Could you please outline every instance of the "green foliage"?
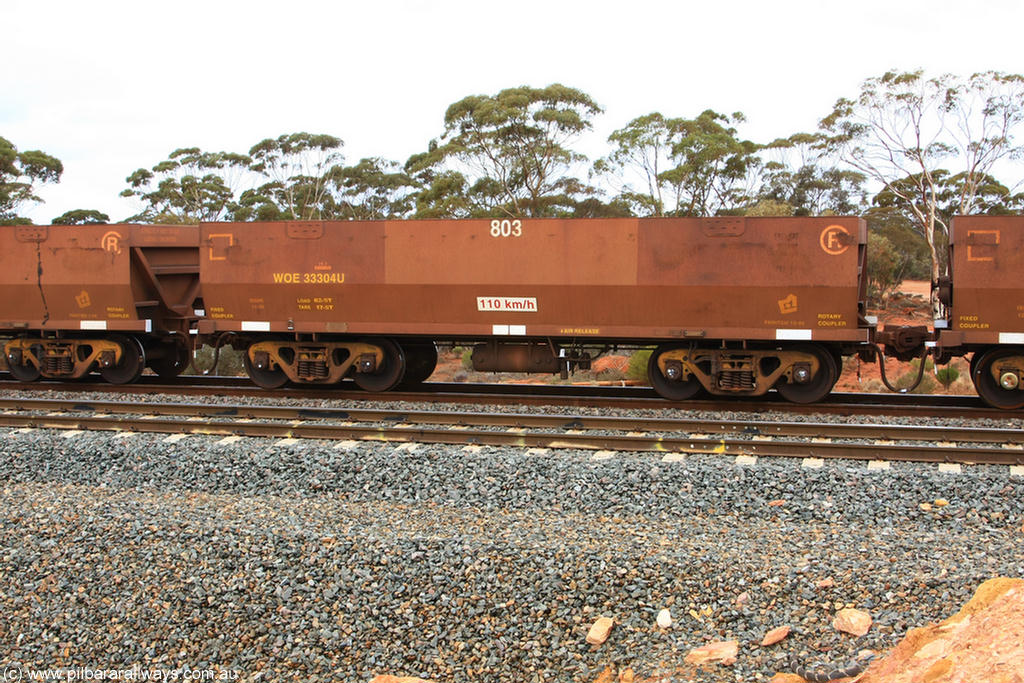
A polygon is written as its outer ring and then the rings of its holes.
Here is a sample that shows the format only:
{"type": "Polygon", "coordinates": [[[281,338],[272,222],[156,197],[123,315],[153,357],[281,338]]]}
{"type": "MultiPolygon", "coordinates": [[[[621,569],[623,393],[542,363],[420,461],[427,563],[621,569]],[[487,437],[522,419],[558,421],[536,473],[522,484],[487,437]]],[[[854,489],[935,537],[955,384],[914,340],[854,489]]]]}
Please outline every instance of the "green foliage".
{"type": "Polygon", "coordinates": [[[958,178],[955,213],[964,214],[976,212],[991,188],[991,172],[1000,161],[1021,157],[1024,148],[1014,143],[1014,131],[1024,118],[1024,77],[990,71],[962,79],[949,74],[927,79],[921,70],[910,72],[891,71],[865,81],[856,99],[841,98],[820,124],[827,135],[827,146],[848,164],[885,187],[880,205],[896,206],[911,218],[928,245],[931,266],[929,276],[934,282],[941,270],[936,231],[946,227],[940,211],[947,179],[958,178]]]}
{"type": "Polygon", "coordinates": [[[0,136],[0,224],[28,224],[32,221],[18,215],[21,206],[27,203],[37,203],[42,201],[35,193],[34,188],[35,184],[55,183],[59,181],[63,171],[63,164],[58,159],[38,150],[19,152],[13,143],[0,136]]]}
{"type": "Polygon", "coordinates": [[[238,214],[242,220],[306,220],[335,218],[337,214],[335,202],[331,192],[331,187],[342,167],[344,157],[340,150],[345,143],[339,138],[324,134],[313,134],[302,132],[264,139],[248,151],[252,161],[250,168],[268,181],[256,189],[242,194],[238,214]]]}
{"type": "Polygon", "coordinates": [[[794,215],[794,208],[788,203],[768,198],[764,198],[754,205],[745,210],[744,215],[754,217],[762,217],[779,216],[786,217],[794,215]]]}
{"type": "Polygon", "coordinates": [[[879,233],[869,232],[867,253],[868,263],[867,273],[868,281],[868,298],[876,307],[886,300],[902,280],[903,266],[904,264],[899,252],[885,236],[879,233]]]}
{"type": "MultiPolygon", "coordinates": [[[[176,149],[166,160],[128,175],[122,196],[141,200],[144,210],[126,220],[172,223],[224,220],[379,220],[392,218],[702,216],[720,215],[791,216],[864,213],[867,181],[883,186],[866,215],[880,237],[872,249],[880,264],[870,276],[878,293],[897,275],[932,279],[944,266],[949,217],[964,213],[1016,214],[1024,210],[1024,195],[993,176],[994,165],[1024,158],[1024,148],[1013,138],[1024,117],[1024,76],[989,71],[964,78],[892,71],[864,82],[857,97],[839,99],[816,133],[799,133],[762,145],[741,138],[736,128],[745,118],[708,109],[693,118],[671,118],[655,112],[634,118],[609,136],[610,154],[594,163],[588,180],[577,176],[587,158],[572,147],[602,110],[587,93],[559,84],[538,88],[523,86],[463,98],[446,108],[443,134],[403,165],[373,156],[346,167],[340,138],[328,134],[292,133],[261,140],[245,154],[203,151],[195,147],[176,149]],[[609,199],[589,182],[596,177],[612,187],[609,199]]],[[[24,203],[39,201],[34,187],[61,179],[61,161],[39,151],[19,152],[12,143],[0,137],[0,224],[30,222],[17,212],[24,203]]],[[[56,223],[78,224],[107,222],[110,218],[97,211],[75,210],[53,219],[56,223]]]]}
{"type": "Polygon", "coordinates": [[[645,185],[645,192],[635,190],[627,183],[620,186],[620,201],[632,206],[633,210],[639,215],[662,216],[665,212],[665,202],[663,194],[664,183],[659,179],[662,171],[671,166],[670,156],[672,151],[672,128],[674,120],[667,120],[661,113],[656,112],[633,119],[623,128],[613,132],[607,140],[614,146],[610,155],[595,162],[593,173],[620,181],[622,174],[631,172],[637,175],[645,185]]]}
{"type": "Polygon", "coordinates": [[[161,223],[195,223],[200,221],[233,220],[239,221],[379,219],[403,217],[413,209],[410,194],[415,182],[393,162],[377,158],[363,159],[354,167],[344,167],[341,138],[323,134],[295,133],[263,140],[252,147],[247,155],[222,152],[208,153],[195,148],[180,149],[150,169],[139,169],[127,178],[130,187],[121,196],[140,198],[146,205],[144,211],[128,220],[161,223]],[[251,181],[252,186],[236,194],[243,180],[251,181]]]}
{"type": "Polygon", "coordinates": [[[946,391],[948,391],[950,387],[960,376],[960,371],[954,366],[950,365],[935,372],[936,378],[946,391]]]}
{"type": "Polygon", "coordinates": [[[130,186],[120,193],[124,197],[136,197],[145,204],[143,211],[127,220],[134,221],[175,224],[192,224],[197,222],[222,220],[230,216],[234,195],[232,182],[237,174],[247,168],[251,160],[247,156],[224,152],[209,153],[193,147],[172,151],[168,159],[155,165],[150,169],[138,169],[126,178],[130,186]]]}
{"type": "Polygon", "coordinates": [[[440,140],[431,142],[426,153],[415,155],[407,162],[406,169],[425,189],[416,197],[417,217],[454,217],[488,215],[533,217],[566,215],[572,211],[577,197],[595,191],[570,175],[573,165],[586,159],[566,145],[591,127],[591,118],[602,110],[586,93],[556,83],[545,88],[520,87],[503,90],[495,95],[475,95],[464,98],[449,107],[444,118],[445,130],[440,140]],[[461,201],[450,196],[453,189],[468,193],[468,200],[461,201]]]}
{"type": "MultiPolygon", "coordinates": [[[[925,370],[920,383],[914,388],[909,390],[909,393],[920,394],[927,394],[934,393],[938,385],[934,377],[930,372],[934,367],[934,362],[930,357],[926,359],[925,370]]],[[[920,359],[915,359],[910,362],[910,370],[900,376],[893,385],[898,389],[905,389],[911,386],[917,378],[918,371],[920,367],[920,359]]]]}
{"type": "Polygon", "coordinates": [[[634,215],[629,203],[620,198],[615,198],[608,202],[604,202],[595,196],[577,201],[571,215],[572,218],[619,218],[630,217],[634,215]]]}
{"type": "Polygon", "coordinates": [[[401,172],[398,163],[378,158],[361,159],[355,166],[341,168],[335,172],[333,178],[338,190],[338,217],[356,220],[386,219],[405,216],[412,210],[412,201],[411,193],[415,184],[408,174],[401,172]]]}
{"type": "Polygon", "coordinates": [[[51,220],[53,225],[75,225],[106,224],[110,220],[107,214],[94,210],[77,209],[69,211],[51,220]]]}
{"type": "MultiPolygon", "coordinates": [[[[456,171],[438,171],[423,169],[416,176],[416,185],[420,188],[412,197],[415,204],[414,217],[424,219],[483,217],[488,216],[491,210],[489,206],[478,204],[475,197],[469,193],[467,180],[464,175],[456,171]]],[[[420,155],[411,158],[404,168],[418,168],[420,155]]]]}
{"type": "Polygon", "coordinates": [[[608,139],[615,146],[611,154],[595,163],[593,173],[612,179],[628,174],[638,177],[645,186],[644,190],[636,190],[627,182],[621,184],[619,199],[640,215],[706,216],[734,212],[750,202],[747,187],[748,176],[759,168],[758,145],[739,139],[731,124],[744,121],[742,114],[725,115],[707,109],[694,119],[667,118],[657,112],[633,119],[625,128],[614,131],[608,139]]]}
{"type": "Polygon", "coordinates": [[[642,349],[634,352],[630,357],[627,374],[628,378],[639,381],[647,382],[648,378],[648,364],[653,350],[647,349],[642,349]]]}
{"type": "Polygon", "coordinates": [[[667,184],[675,208],[674,215],[693,216],[707,216],[725,213],[743,206],[749,202],[744,180],[761,163],[756,154],[758,147],[755,143],[738,139],[734,128],[728,126],[745,120],[740,112],[729,116],[706,110],[695,119],[678,121],[674,131],[672,155],[675,166],[660,174],[659,180],[667,184]]]}
{"type": "Polygon", "coordinates": [[[863,173],[832,167],[827,155],[825,135],[798,133],[784,139],[775,140],[764,148],[771,157],[762,170],[761,186],[758,196],[761,200],[772,200],[784,203],[794,208],[792,215],[801,216],[840,215],[858,214],[863,209],[866,199],[864,187],[865,177],[863,173]]]}
{"type": "MultiPolygon", "coordinates": [[[[915,214],[923,214],[930,210],[934,211],[936,224],[941,228],[935,235],[941,269],[945,266],[945,249],[948,239],[948,231],[953,217],[962,213],[962,199],[967,190],[965,186],[969,179],[963,172],[953,175],[946,169],[938,169],[931,173],[930,181],[933,194],[923,195],[916,194],[917,189],[927,183],[918,174],[895,180],[881,190],[873,199],[873,206],[895,212],[904,211],[908,203],[913,203],[915,214]]],[[[991,176],[971,180],[975,184],[972,213],[995,215],[1013,214],[1024,209],[1024,193],[1015,194],[1006,186],[991,176]]],[[[909,226],[916,227],[915,223],[908,221],[909,226]]]]}
{"type": "MultiPolygon", "coordinates": [[[[865,216],[869,229],[869,260],[872,255],[870,246],[873,235],[883,236],[888,242],[892,250],[892,258],[899,262],[893,264],[896,274],[897,282],[902,279],[930,280],[930,260],[928,247],[914,227],[913,222],[900,210],[892,207],[888,208],[873,207],[866,212],[865,216]]],[[[937,242],[941,249],[940,253],[945,254],[946,241],[944,236],[938,236],[937,242]]],[[[946,260],[944,255],[940,263],[946,260]]],[[[869,269],[873,266],[869,263],[869,269]]]]}

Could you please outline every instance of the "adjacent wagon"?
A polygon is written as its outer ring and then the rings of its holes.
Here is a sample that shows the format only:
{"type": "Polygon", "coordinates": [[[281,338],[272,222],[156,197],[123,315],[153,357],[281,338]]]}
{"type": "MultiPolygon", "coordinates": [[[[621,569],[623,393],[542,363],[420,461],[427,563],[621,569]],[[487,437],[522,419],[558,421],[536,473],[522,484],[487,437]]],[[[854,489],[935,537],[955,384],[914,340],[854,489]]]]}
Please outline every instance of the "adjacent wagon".
{"type": "Polygon", "coordinates": [[[937,322],[938,354],[943,357],[971,354],[971,376],[979,395],[992,405],[1004,408],[1024,408],[1024,218],[1013,216],[963,216],[953,219],[950,238],[950,277],[944,279],[940,287],[940,298],[947,308],[945,318],[937,322]]]}
{"type": "Polygon", "coordinates": [[[89,226],[17,226],[4,228],[3,248],[0,252],[0,336],[7,336],[4,354],[10,374],[25,382],[42,377],[76,379],[96,369],[111,383],[133,382],[147,365],[163,376],[174,377],[188,365],[190,344],[189,333],[197,318],[192,304],[199,295],[198,226],[121,225],[89,226]]]}

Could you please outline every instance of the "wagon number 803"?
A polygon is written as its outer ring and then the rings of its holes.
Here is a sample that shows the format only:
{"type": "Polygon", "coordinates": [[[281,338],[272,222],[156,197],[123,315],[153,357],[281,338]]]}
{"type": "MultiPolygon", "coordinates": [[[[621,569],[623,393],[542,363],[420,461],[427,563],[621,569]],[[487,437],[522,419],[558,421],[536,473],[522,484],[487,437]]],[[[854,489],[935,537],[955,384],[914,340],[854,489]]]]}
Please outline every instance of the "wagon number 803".
{"type": "Polygon", "coordinates": [[[522,221],[518,219],[514,220],[504,219],[506,220],[498,220],[496,219],[491,221],[490,233],[492,237],[518,237],[522,235],[522,221]]]}

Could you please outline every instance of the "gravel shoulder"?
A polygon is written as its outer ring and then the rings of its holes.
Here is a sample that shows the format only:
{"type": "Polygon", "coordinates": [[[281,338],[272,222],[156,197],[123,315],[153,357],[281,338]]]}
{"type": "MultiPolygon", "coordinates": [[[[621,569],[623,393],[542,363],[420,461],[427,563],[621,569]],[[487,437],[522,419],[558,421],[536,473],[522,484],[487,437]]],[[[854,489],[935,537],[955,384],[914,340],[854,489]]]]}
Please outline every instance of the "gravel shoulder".
{"type": "Polygon", "coordinates": [[[236,671],[241,680],[368,680],[378,673],[417,675],[437,681],[592,681],[609,665],[662,681],[766,681],[791,653],[815,662],[848,660],[855,646],[890,648],[910,628],[953,613],[985,578],[1019,575],[1024,545],[1024,480],[1003,467],[970,466],[958,475],[939,473],[933,465],[896,464],[888,471],[868,471],[863,463],[835,461],[818,470],[801,469],[799,461],[761,458],[754,467],[707,455],[666,463],[653,453],[594,460],[589,452],[555,450],[541,456],[510,448],[404,447],[367,441],[348,448],[314,440],[290,444],[254,438],[223,444],[218,437],[191,436],[171,444],[162,436],[0,431],[0,659],[30,667],[193,667],[236,671]],[[685,653],[712,640],[739,640],[739,659],[733,666],[696,669],[682,664],[685,653]],[[875,622],[862,644],[830,627],[833,614],[845,606],[869,611],[875,622]],[[584,643],[588,628],[599,615],[618,622],[608,641],[597,649],[584,643]],[[787,640],[765,649],[757,645],[767,630],[786,623],[794,628],[787,640]],[[658,629],[654,619],[667,606],[675,621],[670,629],[658,629]]]}

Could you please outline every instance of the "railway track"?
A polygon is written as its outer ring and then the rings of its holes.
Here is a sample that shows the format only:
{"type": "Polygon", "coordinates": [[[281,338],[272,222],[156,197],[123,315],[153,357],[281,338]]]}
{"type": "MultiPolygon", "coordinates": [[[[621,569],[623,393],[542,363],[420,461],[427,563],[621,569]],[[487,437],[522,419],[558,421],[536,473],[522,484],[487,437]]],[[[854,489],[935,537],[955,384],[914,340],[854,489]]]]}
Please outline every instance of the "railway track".
{"type": "Polygon", "coordinates": [[[52,391],[81,393],[170,394],[182,396],[224,396],[319,400],[339,399],[364,402],[400,402],[466,403],[645,409],[677,408],[682,410],[763,412],[768,410],[793,414],[873,415],[884,416],[1001,418],[1022,416],[1022,412],[1000,410],[989,407],[978,396],[875,393],[833,393],[823,402],[807,405],[788,403],[773,392],[758,400],[712,398],[673,402],[661,398],[650,387],[515,384],[443,383],[427,382],[414,389],[375,393],[363,391],[348,381],[331,388],[288,387],[270,392],[254,386],[247,378],[190,376],[175,383],[167,383],[154,376],[145,376],[133,385],[113,385],[103,382],[38,382],[27,384],[16,382],[5,373],[0,373],[0,389],[37,392],[52,391]]]}
{"type": "Polygon", "coordinates": [[[354,408],[306,408],[290,406],[214,405],[184,403],[26,399],[4,399],[0,401],[0,425],[10,428],[28,428],[315,439],[343,441],[363,440],[605,451],[656,452],[671,456],[708,453],[735,456],[759,456],[1018,465],[1024,464],[1024,432],[1018,429],[982,427],[940,427],[908,425],[675,418],[654,418],[389,410],[354,408]]]}

